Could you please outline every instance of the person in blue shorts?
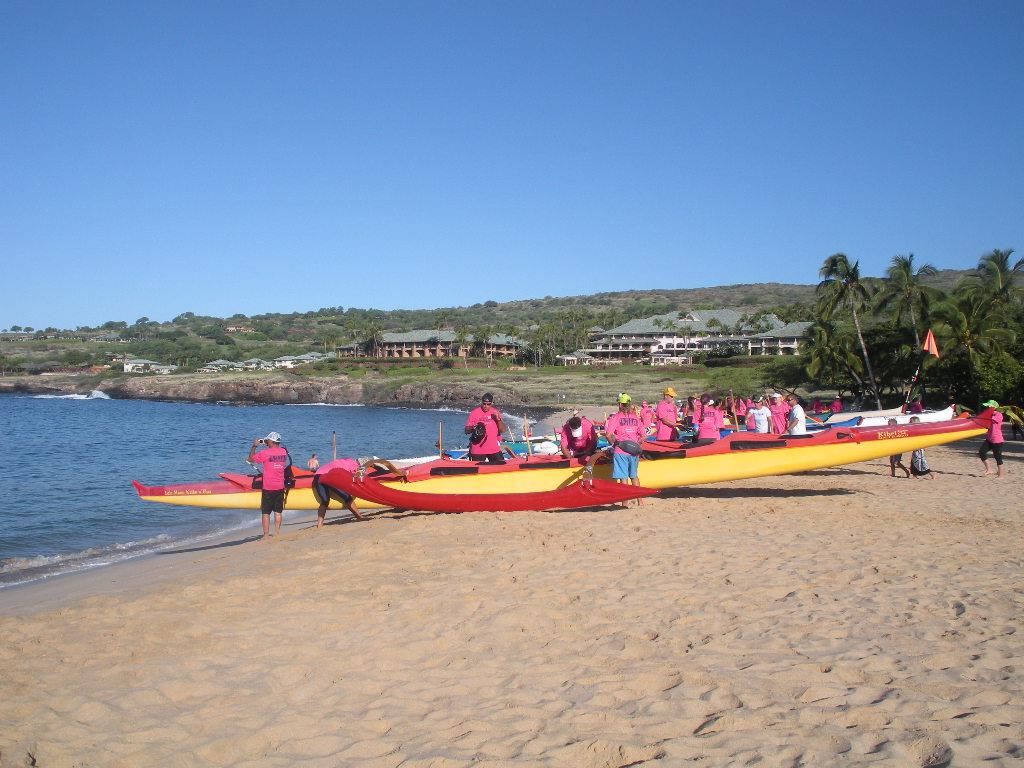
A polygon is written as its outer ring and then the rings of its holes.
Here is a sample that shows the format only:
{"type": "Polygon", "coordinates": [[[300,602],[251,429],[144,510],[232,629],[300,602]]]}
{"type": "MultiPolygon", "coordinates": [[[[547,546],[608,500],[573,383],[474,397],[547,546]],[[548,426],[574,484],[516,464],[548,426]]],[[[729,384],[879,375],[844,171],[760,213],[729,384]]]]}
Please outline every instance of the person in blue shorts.
{"type": "Polygon", "coordinates": [[[618,398],[618,412],[608,418],[605,425],[606,438],[614,445],[613,458],[613,471],[612,478],[621,483],[629,483],[635,486],[640,486],[638,475],[639,451],[633,454],[633,450],[641,447],[646,436],[642,418],[632,409],[631,397],[623,392],[618,398]]]}

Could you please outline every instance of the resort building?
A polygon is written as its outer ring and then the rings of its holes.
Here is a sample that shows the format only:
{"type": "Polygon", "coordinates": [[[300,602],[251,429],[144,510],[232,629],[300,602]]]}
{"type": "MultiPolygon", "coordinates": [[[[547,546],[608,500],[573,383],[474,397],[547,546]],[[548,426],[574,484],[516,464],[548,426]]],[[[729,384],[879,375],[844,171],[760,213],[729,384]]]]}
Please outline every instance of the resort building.
{"type": "MultiPolygon", "coordinates": [[[[405,332],[386,332],[381,335],[380,339],[370,346],[371,356],[385,358],[406,358],[410,359],[466,357],[477,343],[471,334],[459,339],[454,331],[442,330],[416,330],[405,332]]],[[[497,357],[514,358],[525,346],[522,341],[514,337],[501,334],[496,334],[488,337],[484,343],[480,345],[480,351],[483,357],[493,358],[497,357]]]]}
{"type": "Polygon", "coordinates": [[[143,373],[168,374],[178,369],[178,365],[170,365],[144,359],[140,358],[126,358],[123,362],[123,373],[143,373]]]}
{"type": "MultiPolygon", "coordinates": [[[[785,323],[773,314],[763,315],[752,321],[734,309],[721,309],[670,313],[649,318],[631,320],[605,332],[592,342],[592,347],[581,352],[594,358],[591,364],[602,362],[634,362],[656,365],[692,364],[695,355],[729,349],[748,356],[798,354],[807,328],[812,324],[805,322],[785,323]]],[[[563,360],[568,365],[573,363],[563,360]]]]}

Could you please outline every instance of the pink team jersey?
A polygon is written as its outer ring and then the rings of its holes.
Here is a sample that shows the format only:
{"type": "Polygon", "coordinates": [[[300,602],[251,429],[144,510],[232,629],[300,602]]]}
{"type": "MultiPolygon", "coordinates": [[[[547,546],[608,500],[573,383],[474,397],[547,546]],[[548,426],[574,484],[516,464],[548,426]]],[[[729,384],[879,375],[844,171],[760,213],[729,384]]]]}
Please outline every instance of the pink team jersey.
{"type": "MultiPolygon", "coordinates": [[[[645,438],[645,432],[642,421],[638,416],[632,413],[625,413],[617,412],[608,418],[605,425],[605,431],[608,436],[614,437],[616,441],[623,440],[630,440],[642,444],[645,438]]],[[[616,445],[615,453],[626,453],[616,445]]]]}
{"type": "Polygon", "coordinates": [[[471,444],[470,451],[474,455],[492,454],[501,452],[499,422],[502,413],[492,406],[488,412],[484,411],[482,407],[477,407],[469,414],[465,427],[473,427],[478,423],[483,423],[485,427],[485,436],[483,442],[476,444],[471,444]]]}
{"type": "Polygon", "coordinates": [[[269,491],[283,490],[285,486],[285,475],[284,470],[288,463],[288,451],[283,447],[269,447],[259,451],[252,457],[251,462],[263,465],[263,489],[269,491]]]}
{"type": "Polygon", "coordinates": [[[679,420],[678,410],[672,400],[664,399],[658,403],[656,410],[657,422],[657,431],[655,437],[659,440],[671,440],[675,435],[675,427],[667,425],[663,421],[668,421],[674,426],[679,420]]]}
{"type": "Polygon", "coordinates": [[[561,446],[569,451],[573,454],[584,453],[591,453],[596,450],[598,439],[595,428],[592,422],[585,417],[581,417],[581,425],[582,435],[578,438],[574,438],[571,433],[572,431],[568,424],[564,425],[560,433],[560,442],[561,446]]]}
{"type": "Polygon", "coordinates": [[[641,412],[641,419],[645,427],[649,427],[655,423],[656,419],[656,410],[648,404],[642,407],[641,412]]]}
{"type": "Polygon", "coordinates": [[[1002,432],[1002,425],[1004,420],[1004,416],[1000,411],[993,412],[992,423],[988,430],[987,439],[991,444],[998,444],[1006,442],[1002,432]]]}
{"type": "Polygon", "coordinates": [[[316,470],[315,475],[320,476],[333,469],[337,468],[346,470],[350,472],[356,472],[359,468],[359,464],[355,459],[349,458],[341,458],[322,465],[316,470]]]}
{"type": "Polygon", "coordinates": [[[704,406],[702,416],[699,425],[698,439],[710,438],[717,439],[720,437],[720,430],[724,424],[723,413],[716,407],[708,405],[704,406]]]}
{"type": "Polygon", "coordinates": [[[786,402],[774,403],[768,407],[772,417],[772,432],[776,434],[783,434],[787,431],[788,419],[790,408],[786,402]]]}

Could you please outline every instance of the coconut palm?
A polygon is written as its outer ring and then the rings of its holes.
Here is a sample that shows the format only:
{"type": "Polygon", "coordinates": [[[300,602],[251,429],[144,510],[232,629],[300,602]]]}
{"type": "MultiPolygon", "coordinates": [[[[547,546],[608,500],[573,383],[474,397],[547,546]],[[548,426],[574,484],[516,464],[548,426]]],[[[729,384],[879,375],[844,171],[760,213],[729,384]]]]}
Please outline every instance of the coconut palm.
{"type": "Polygon", "coordinates": [[[984,297],[973,292],[963,292],[936,308],[934,315],[939,322],[938,333],[942,348],[948,357],[961,356],[968,362],[972,374],[976,375],[979,361],[984,356],[1005,354],[1005,349],[1015,341],[1015,332],[1003,326],[997,307],[984,297]]]}
{"type": "Polygon", "coordinates": [[[806,369],[811,379],[831,388],[840,388],[843,383],[853,380],[858,390],[863,390],[864,384],[862,377],[863,363],[855,350],[855,343],[852,334],[842,332],[834,322],[819,318],[807,331],[807,349],[808,363],[806,369]]]}
{"type": "Polygon", "coordinates": [[[1024,258],[1020,259],[1011,264],[1013,249],[1003,250],[996,249],[981,258],[974,274],[964,278],[961,287],[964,292],[974,298],[988,301],[995,309],[1004,310],[1024,295],[1024,258]]]}
{"type": "Polygon", "coordinates": [[[880,397],[864,339],[858,311],[862,311],[868,306],[871,296],[871,291],[868,285],[861,279],[858,262],[851,263],[845,254],[836,253],[825,260],[819,272],[822,280],[816,288],[819,298],[818,309],[822,318],[829,320],[837,308],[844,305],[850,309],[861,349],[870,390],[873,395],[879,410],[881,409],[880,397]]]}
{"type": "Polygon", "coordinates": [[[905,315],[909,316],[916,349],[922,348],[917,322],[919,314],[922,320],[927,317],[931,301],[937,295],[937,291],[923,284],[923,278],[937,274],[937,270],[933,265],[925,263],[915,269],[914,256],[911,252],[907,256],[899,255],[894,256],[886,273],[887,279],[878,295],[876,306],[878,311],[893,311],[895,324],[901,323],[905,315]]]}

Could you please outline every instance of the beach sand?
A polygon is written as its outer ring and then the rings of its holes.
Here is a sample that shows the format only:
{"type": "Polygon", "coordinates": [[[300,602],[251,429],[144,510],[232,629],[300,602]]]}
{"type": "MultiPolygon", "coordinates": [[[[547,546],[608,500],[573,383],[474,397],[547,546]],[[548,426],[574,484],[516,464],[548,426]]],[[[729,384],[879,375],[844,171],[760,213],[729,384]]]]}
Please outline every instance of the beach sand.
{"type": "Polygon", "coordinates": [[[573,766],[942,766],[1019,766],[1024,758],[1024,504],[1024,452],[1009,442],[1006,479],[978,478],[977,440],[929,450],[935,480],[891,479],[884,459],[832,470],[674,491],[636,508],[554,513],[435,515],[381,513],[364,523],[332,523],[322,533],[296,522],[273,544],[225,542],[0,594],[0,765],[81,766],[573,766]]]}

